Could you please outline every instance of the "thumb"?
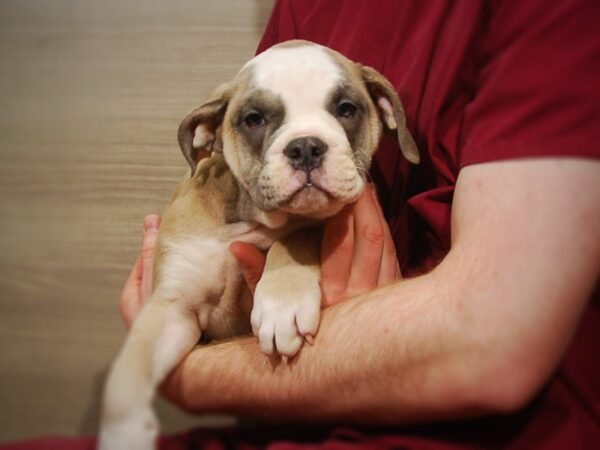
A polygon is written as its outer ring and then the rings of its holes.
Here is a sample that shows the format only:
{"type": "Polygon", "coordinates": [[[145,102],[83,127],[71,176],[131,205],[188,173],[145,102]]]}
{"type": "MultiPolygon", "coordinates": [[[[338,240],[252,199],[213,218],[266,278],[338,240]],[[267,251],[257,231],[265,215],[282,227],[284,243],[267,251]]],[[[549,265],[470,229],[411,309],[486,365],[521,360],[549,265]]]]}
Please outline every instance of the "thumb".
{"type": "Polygon", "coordinates": [[[242,274],[249,289],[252,295],[254,294],[256,286],[262,275],[267,257],[253,245],[239,241],[235,241],[230,245],[229,249],[231,253],[236,259],[240,265],[242,270],[242,274]]]}

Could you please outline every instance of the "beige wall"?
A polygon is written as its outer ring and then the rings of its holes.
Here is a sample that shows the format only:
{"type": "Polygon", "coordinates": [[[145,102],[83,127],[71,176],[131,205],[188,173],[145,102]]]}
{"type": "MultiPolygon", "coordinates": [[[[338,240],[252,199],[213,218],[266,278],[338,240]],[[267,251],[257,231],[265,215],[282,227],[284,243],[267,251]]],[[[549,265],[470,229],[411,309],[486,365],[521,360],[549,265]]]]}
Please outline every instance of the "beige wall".
{"type": "MultiPolygon", "coordinates": [[[[178,178],[187,168],[176,145],[176,128],[181,118],[215,86],[228,78],[252,55],[269,14],[272,1],[248,0],[84,0],[1,0],[0,9],[0,441],[49,434],[92,434],[96,427],[99,390],[108,365],[125,334],[116,307],[119,291],[138,250],[143,215],[162,210],[178,178]]],[[[164,405],[160,406],[167,431],[180,429],[191,422],[164,405]]]]}

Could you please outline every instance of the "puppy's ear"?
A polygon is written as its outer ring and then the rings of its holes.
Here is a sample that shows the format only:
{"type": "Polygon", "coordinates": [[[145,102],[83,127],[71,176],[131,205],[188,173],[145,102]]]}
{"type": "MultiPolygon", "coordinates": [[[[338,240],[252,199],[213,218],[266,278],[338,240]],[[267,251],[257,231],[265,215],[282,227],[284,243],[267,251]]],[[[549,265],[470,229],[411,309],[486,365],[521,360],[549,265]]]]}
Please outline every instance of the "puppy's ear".
{"type": "Polygon", "coordinates": [[[412,136],[406,126],[406,121],[404,111],[399,98],[394,88],[388,80],[376,70],[370,67],[361,65],[360,68],[362,76],[370,95],[379,111],[383,123],[391,130],[396,130],[399,144],[404,157],[413,164],[418,164],[420,160],[418,149],[412,136]]]}
{"type": "Polygon", "coordinates": [[[231,94],[232,88],[231,84],[227,83],[220,86],[213,92],[207,101],[200,106],[191,111],[183,120],[180,125],[178,131],[178,142],[184,156],[191,168],[192,175],[194,174],[199,160],[213,152],[222,152],[221,126],[231,94]]]}

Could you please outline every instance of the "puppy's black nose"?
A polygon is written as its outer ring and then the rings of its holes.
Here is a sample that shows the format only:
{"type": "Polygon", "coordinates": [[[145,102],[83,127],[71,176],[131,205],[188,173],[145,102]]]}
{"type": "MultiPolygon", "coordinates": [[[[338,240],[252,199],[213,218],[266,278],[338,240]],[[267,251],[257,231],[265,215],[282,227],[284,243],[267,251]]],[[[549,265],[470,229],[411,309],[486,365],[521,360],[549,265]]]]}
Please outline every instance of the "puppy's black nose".
{"type": "Polygon", "coordinates": [[[297,170],[302,170],[308,173],[312,170],[317,168],[321,165],[324,158],[324,154],[328,148],[326,144],[318,138],[310,136],[312,137],[303,137],[295,139],[289,142],[283,152],[288,157],[293,168],[297,170]]]}

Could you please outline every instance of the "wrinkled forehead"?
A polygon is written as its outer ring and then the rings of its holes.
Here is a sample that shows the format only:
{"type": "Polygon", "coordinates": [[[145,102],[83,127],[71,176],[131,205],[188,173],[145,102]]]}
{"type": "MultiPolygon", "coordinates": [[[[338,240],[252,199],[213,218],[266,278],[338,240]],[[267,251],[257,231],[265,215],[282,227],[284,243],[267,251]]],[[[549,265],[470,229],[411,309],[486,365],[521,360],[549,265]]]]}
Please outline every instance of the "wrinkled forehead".
{"type": "Polygon", "coordinates": [[[325,49],[319,46],[309,45],[292,47],[277,47],[269,49],[256,57],[243,68],[248,69],[251,74],[250,81],[251,88],[270,92],[281,99],[291,115],[307,113],[316,109],[323,108],[329,96],[345,80],[344,71],[325,49]]]}

